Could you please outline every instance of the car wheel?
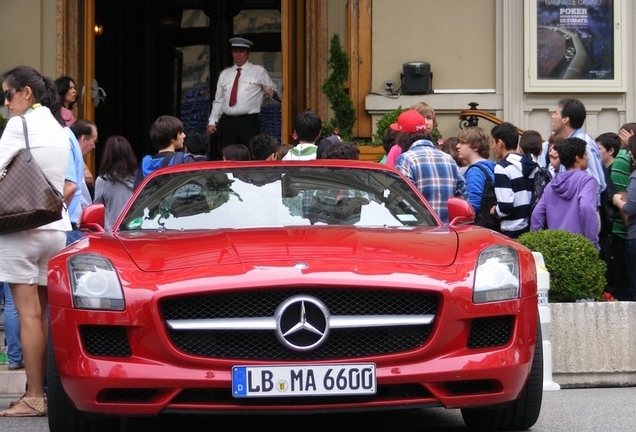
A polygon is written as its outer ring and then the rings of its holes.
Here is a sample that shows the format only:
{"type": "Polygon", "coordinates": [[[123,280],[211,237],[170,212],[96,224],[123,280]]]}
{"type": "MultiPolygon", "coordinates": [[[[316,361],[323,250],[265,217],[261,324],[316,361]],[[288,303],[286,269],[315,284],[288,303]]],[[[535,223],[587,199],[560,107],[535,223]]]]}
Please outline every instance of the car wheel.
{"type": "Polygon", "coordinates": [[[120,430],[121,422],[119,419],[104,418],[90,418],[84,413],[76,409],[66,394],[62,385],[59,375],[52,346],[52,340],[49,336],[47,351],[47,388],[48,410],[48,422],[50,432],[114,432],[120,430]]]}
{"type": "Polygon", "coordinates": [[[518,431],[527,430],[536,423],[540,413],[543,391],[543,356],[541,330],[540,321],[537,326],[537,338],[531,370],[526,383],[516,400],[502,407],[492,407],[461,409],[462,416],[465,423],[471,430],[486,431],[518,431]]]}

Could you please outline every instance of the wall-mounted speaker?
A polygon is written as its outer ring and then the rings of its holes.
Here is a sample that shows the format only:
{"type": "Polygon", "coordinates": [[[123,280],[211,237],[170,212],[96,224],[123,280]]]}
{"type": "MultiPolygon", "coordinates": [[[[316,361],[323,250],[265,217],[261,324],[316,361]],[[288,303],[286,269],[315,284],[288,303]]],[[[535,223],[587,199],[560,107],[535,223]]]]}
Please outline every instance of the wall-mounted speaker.
{"type": "Polygon", "coordinates": [[[414,61],[403,64],[402,82],[402,93],[407,95],[424,94],[428,94],[433,93],[432,84],[432,74],[430,64],[431,63],[419,61],[414,61]]]}

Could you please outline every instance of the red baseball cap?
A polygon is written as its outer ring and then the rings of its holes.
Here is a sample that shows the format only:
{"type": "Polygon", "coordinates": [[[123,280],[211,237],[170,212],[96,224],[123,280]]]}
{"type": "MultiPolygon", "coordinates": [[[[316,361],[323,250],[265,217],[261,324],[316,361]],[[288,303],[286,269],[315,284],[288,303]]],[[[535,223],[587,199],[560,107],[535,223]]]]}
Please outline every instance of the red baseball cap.
{"type": "Polygon", "coordinates": [[[394,130],[399,132],[414,133],[419,133],[427,131],[427,124],[425,119],[418,111],[414,110],[408,110],[401,113],[398,117],[397,122],[390,125],[390,128],[394,130]]]}

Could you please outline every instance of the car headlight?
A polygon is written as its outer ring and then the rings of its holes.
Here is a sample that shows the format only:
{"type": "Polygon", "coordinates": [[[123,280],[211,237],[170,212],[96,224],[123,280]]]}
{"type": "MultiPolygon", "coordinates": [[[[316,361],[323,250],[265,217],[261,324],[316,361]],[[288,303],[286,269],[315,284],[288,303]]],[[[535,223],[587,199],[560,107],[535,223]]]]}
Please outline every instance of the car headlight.
{"type": "Polygon", "coordinates": [[[75,308],[83,309],[124,310],[125,306],[123,291],[117,274],[109,260],[94,254],[82,254],[73,256],[69,260],[69,272],[74,305],[75,308]]]}
{"type": "Polygon", "coordinates": [[[488,248],[481,252],[477,261],[473,293],[473,302],[478,303],[491,302],[518,298],[519,294],[519,258],[516,250],[510,246],[497,245],[488,248]]]}

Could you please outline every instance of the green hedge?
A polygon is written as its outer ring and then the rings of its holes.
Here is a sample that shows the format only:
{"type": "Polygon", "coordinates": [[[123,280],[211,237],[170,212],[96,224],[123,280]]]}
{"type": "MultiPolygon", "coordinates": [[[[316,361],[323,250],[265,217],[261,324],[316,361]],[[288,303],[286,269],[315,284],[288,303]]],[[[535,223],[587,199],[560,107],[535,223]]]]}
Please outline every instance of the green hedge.
{"type": "Polygon", "coordinates": [[[549,301],[554,303],[561,302],[575,302],[579,300],[601,300],[606,283],[605,275],[606,265],[593,245],[587,238],[579,234],[575,234],[562,230],[541,230],[524,234],[518,238],[519,242],[533,251],[540,252],[543,256],[546,268],[550,275],[550,282],[549,301]]]}
{"type": "Polygon", "coordinates": [[[384,114],[380,118],[376,123],[376,132],[374,136],[374,145],[382,145],[383,138],[386,131],[390,126],[391,124],[396,123],[399,115],[407,109],[400,106],[384,114]]]}

